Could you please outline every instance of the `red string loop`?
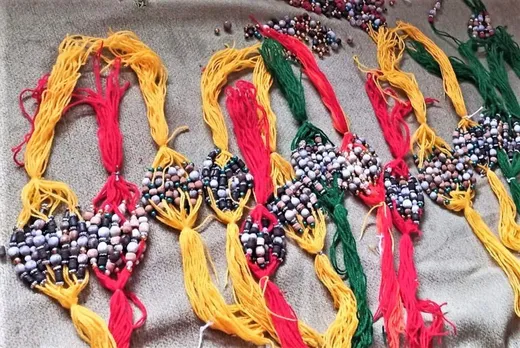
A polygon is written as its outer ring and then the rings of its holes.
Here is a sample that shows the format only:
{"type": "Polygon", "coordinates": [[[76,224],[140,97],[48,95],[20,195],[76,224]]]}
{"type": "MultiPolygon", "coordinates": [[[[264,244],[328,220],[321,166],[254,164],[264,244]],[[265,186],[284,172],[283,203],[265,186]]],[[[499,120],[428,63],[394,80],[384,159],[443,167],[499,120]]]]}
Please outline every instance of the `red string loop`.
{"type": "Polygon", "coordinates": [[[19,95],[19,107],[23,117],[28,121],[30,125],[30,129],[24,136],[22,142],[10,149],[13,153],[13,160],[17,166],[22,167],[24,166],[24,162],[18,160],[18,155],[22,150],[23,146],[28,143],[34,131],[34,125],[35,119],[38,114],[39,110],[42,100],[45,89],[46,91],[49,74],[44,74],[39,80],[36,87],[32,89],[27,88],[21,91],[19,95]],[[27,93],[30,93],[29,99],[30,98],[35,100],[36,106],[34,113],[31,115],[27,112],[24,105],[24,101],[27,93]]]}

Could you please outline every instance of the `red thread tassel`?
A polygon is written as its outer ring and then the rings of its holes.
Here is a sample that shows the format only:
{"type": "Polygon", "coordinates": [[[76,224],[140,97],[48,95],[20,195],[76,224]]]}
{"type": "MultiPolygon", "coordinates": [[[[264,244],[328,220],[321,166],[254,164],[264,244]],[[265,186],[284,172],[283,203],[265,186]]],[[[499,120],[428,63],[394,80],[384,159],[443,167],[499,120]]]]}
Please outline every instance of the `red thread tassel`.
{"type": "MultiPolygon", "coordinates": [[[[239,80],[236,84],[236,89],[230,88],[226,89],[227,95],[226,105],[233,123],[238,144],[243,154],[247,165],[250,169],[255,181],[254,188],[257,205],[250,214],[251,219],[260,225],[262,221],[269,220],[268,232],[278,223],[277,218],[265,207],[269,195],[273,193],[274,188],[270,176],[271,172],[269,138],[269,126],[265,111],[256,101],[256,89],[251,83],[239,80]]],[[[269,252],[269,262],[266,267],[262,268],[249,259],[249,267],[264,291],[264,297],[272,319],[274,328],[280,341],[281,347],[286,348],[306,348],[298,328],[298,320],[293,310],[286,300],[281,291],[269,278],[275,273],[281,262],[269,252]]]]}
{"type": "MultiPolygon", "coordinates": [[[[125,180],[119,172],[123,159],[123,137],[119,125],[119,108],[123,95],[129,86],[128,82],[121,86],[119,84],[120,60],[116,58],[107,79],[104,92],[101,81],[101,48],[94,59],[93,65],[96,87],[96,92],[88,88],[77,88],[74,96],[76,100],[69,105],[66,110],[80,104],[89,104],[95,111],[98,127],[97,133],[102,161],[105,168],[110,174],[102,189],[94,199],[93,204],[96,210],[102,210],[116,213],[122,221],[126,220],[123,212],[119,210],[119,205],[124,203],[133,209],[136,205],[139,194],[139,189],[136,185],[125,180]]],[[[124,289],[131,275],[131,270],[127,268],[116,274],[115,280],[96,268],[95,272],[101,284],[107,289],[113,292],[110,302],[110,309],[109,328],[119,348],[129,348],[133,330],[143,325],[147,315],[146,309],[136,295],[124,289]],[[142,312],[142,317],[134,324],[131,302],[142,312]]],[[[137,254],[137,261],[141,258],[146,246],[144,241],[141,240],[137,254]]],[[[122,261],[126,264],[126,259],[122,261]]]]}
{"type": "MultiPolygon", "coordinates": [[[[98,279],[103,287],[113,292],[110,301],[110,308],[109,329],[113,336],[118,348],[129,348],[131,339],[132,332],[143,325],[147,317],[147,312],[145,307],[135,294],[125,289],[127,283],[131,276],[131,271],[125,268],[117,274],[116,279],[109,277],[97,268],[94,269],[98,279]],[[134,325],[133,320],[133,312],[131,302],[141,311],[141,317],[134,325]]],[[[144,251],[146,245],[141,240],[137,254],[137,259],[139,259],[144,251]]],[[[123,257],[123,262],[126,262],[123,257]]]]}
{"type": "Polygon", "coordinates": [[[77,88],[74,96],[76,100],[69,105],[66,110],[80,104],[88,104],[95,110],[98,127],[97,135],[99,142],[99,147],[103,165],[110,175],[102,189],[93,201],[95,209],[107,210],[115,213],[124,221],[124,214],[117,209],[122,202],[133,209],[137,202],[139,195],[139,189],[136,185],[125,180],[119,172],[123,161],[123,137],[119,125],[119,106],[122,98],[130,83],[126,82],[123,86],[119,86],[120,59],[115,59],[114,64],[107,78],[105,94],[101,83],[100,62],[101,48],[94,59],[93,68],[95,77],[96,91],[88,88],[77,88]]]}

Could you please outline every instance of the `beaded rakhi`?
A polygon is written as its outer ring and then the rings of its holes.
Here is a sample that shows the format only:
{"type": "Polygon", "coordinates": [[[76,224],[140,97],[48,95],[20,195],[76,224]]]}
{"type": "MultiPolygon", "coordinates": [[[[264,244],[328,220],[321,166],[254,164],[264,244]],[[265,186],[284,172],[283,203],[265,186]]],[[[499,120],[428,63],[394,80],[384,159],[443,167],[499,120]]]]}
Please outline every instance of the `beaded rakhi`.
{"type": "Polygon", "coordinates": [[[22,190],[22,202],[23,208],[11,238],[8,252],[14,264],[18,276],[30,287],[38,290],[55,299],[65,308],[69,309],[74,324],[80,337],[92,347],[107,348],[117,346],[106,325],[100,317],[78,303],[79,294],[86,286],[89,279],[87,249],[79,245],[87,230],[87,226],[79,211],[77,197],[67,185],[63,183],[44,179],[43,175],[47,167],[56,125],[62,116],[79,75],[77,71],[87,60],[89,54],[84,44],[67,37],[60,46],[60,53],[50,75],[41,80],[33,94],[39,103],[36,113],[33,119],[31,132],[24,138],[27,142],[24,167],[31,179],[22,190]],[[66,209],[60,220],[55,214],[60,205],[65,205],[66,209]]]}
{"type": "MultiPolygon", "coordinates": [[[[356,244],[347,219],[347,211],[343,205],[344,191],[365,197],[377,189],[377,179],[380,173],[380,163],[376,154],[368,145],[365,140],[349,132],[341,109],[330,85],[323,74],[317,67],[316,62],[310,51],[296,39],[279,33],[266,27],[262,27],[262,34],[272,39],[264,42],[262,54],[269,69],[276,78],[287,100],[295,118],[302,123],[292,143],[291,163],[298,179],[305,185],[312,188],[318,199],[319,203],[335,223],[337,228],[331,248],[331,260],[335,270],[341,275],[348,278],[356,299],[359,324],[352,338],[336,337],[335,345],[339,346],[352,339],[355,345],[368,346],[372,343],[372,318],[366,298],[366,280],[357,251],[356,244]],[[335,116],[340,127],[345,127],[347,134],[341,147],[336,147],[322,131],[307,120],[302,84],[294,75],[288,62],[283,55],[282,46],[301,62],[304,71],[318,88],[324,103],[335,116]],[[337,247],[342,247],[344,267],[340,266],[336,259],[337,247]]],[[[343,297],[339,303],[340,310],[350,308],[349,297],[343,297]]],[[[344,323],[350,332],[353,322],[349,321],[344,323]]]]}
{"type": "MultiPolygon", "coordinates": [[[[408,23],[398,22],[397,28],[375,32],[373,37],[378,47],[378,61],[380,68],[378,83],[387,82],[407,94],[420,126],[411,139],[416,151],[416,164],[420,173],[425,176],[420,178],[421,186],[425,180],[431,190],[426,192],[438,204],[450,210],[463,213],[473,231],[491,255],[508,276],[517,300],[520,295],[520,289],[518,285],[520,265],[518,260],[496,237],[472,205],[472,199],[475,194],[474,164],[465,152],[455,151],[428,126],[426,118],[426,107],[423,97],[413,76],[397,69],[405,45],[401,33],[423,45],[428,52],[437,59],[443,76],[446,93],[450,98],[457,113],[462,118],[458,128],[469,129],[477,124],[466,115],[466,110],[459,85],[448,57],[429,39],[416,28],[408,23]]],[[[499,199],[500,207],[500,223],[499,230],[501,234],[510,229],[516,217],[516,211],[513,201],[507,197],[507,193],[494,171],[483,168],[493,190],[499,199]]],[[[515,299],[515,312],[520,316],[520,309],[515,299]]]]}
{"type": "MultiPolygon", "coordinates": [[[[278,288],[264,276],[263,272],[271,273],[285,257],[285,230],[278,220],[263,220],[255,215],[245,221],[240,229],[237,224],[249,199],[253,185],[253,178],[243,161],[228,151],[228,138],[226,126],[217,98],[231,73],[254,68],[254,79],[258,88],[258,98],[263,101],[263,106],[268,105],[268,91],[270,83],[259,83],[268,76],[264,68],[260,65],[261,59],[258,53],[258,44],[241,50],[230,48],[217,52],[212,56],[203,73],[201,85],[204,119],[211,129],[216,149],[210,153],[203,164],[202,172],[207,201],[219,220],[227,225],[226,245],[229,274],[237,302],[250,317],[274,338],[285,346],[295,344],[301,345],[301,339],[308,345],[315,347],[322,345],[322,339],[317,332],[300,322],[297,328],[294,317],[278,288]],[[260,274],[260,281],[265,288],[260,287],[253,278],[252,271],[260,274]]],[[[270,154],[269,171],[272,175],[272,186],[279,182],[285,182],[291,176],[287,171],[287,165],[278,154],[270,154]]],[[[266,215],[274,217],[262,206],[266,215]]],[[[272,112],[268,106],[263,109],[272,112]]],[[[268,167],[263,167],[264,173],[268,167]]]]}

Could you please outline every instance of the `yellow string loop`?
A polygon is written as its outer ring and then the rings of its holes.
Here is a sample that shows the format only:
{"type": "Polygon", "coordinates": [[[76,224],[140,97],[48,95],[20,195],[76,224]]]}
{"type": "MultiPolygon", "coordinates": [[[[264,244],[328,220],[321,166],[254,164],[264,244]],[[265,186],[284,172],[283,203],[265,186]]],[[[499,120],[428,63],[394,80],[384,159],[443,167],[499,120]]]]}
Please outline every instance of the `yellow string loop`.
{"type": "Polygon", "coordinates": [[[219,104],[218,99],[222,89],[227,83],[230,73],[241,71],[245,69],[252,69],[255,65],[259,57],[258,50],[260,43],[243,49],[227,48],[216,53],[211,58],[203,72],[201,82],[202,107],[204,120],[210,128],[212,132],[213,141],[217,148],[224,150],[228,150],[228,134],[222,111],[219,104]]]}
{"type": "Polygon", "coordinates": [[[43,285],[37,285],[36,288],[43,293],[59,302],[62,307],[70,310],[72,321],[80,337],[93,348],[115,348],[116,344],[105,323],[102,318],[87,308],[77,304],[80,293],[88,283],[89,275],[87,271],[84,280],[78,281],[75,275],[69,275],[67,267],[63,268],[64,285],[56,285],[54,282],[54,275],[52,270],[49,266],[47,274],[47,282],[43,285]]]}

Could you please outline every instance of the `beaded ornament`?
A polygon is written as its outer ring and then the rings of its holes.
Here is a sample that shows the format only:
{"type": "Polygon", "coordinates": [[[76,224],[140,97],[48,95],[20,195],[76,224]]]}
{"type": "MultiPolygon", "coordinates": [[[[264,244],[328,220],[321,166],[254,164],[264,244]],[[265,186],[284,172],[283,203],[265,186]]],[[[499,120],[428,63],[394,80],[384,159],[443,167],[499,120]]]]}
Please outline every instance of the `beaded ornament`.
{"type": "MultiPolygon", "coordinates": [[[[424,173],[428,168],[432,168],[432,180],[441,175],[442,182],[432,191],[436,193],[435,202],[452,211],[463,212],[471,227],[486,249],[508,276],[515,295],[515,312],[520,316],[520,309],[517,301],[520,295],[519,278],[520,264],[516,257],[497,239],[478,213],[472,206],[472,199],[475,193],[474,181],[472,177],[473,170],[473,164],[468,156],[452,150],[446,142],[435,134],[433,130],[427,125],[426,116],[426,105],[413,75],[396,70],[403,53],[405,45],[400,33],[422,44],[425,48],[438,62],[443,75],[446,93],[450,98],[458,115],[462,118],[458,128],[468,129],[476,125],[474,121],[464,115],[467,115],[459,84],[448,57],[429,39],[416,28],[408,23],[398,22],[396,28],[373,33],[373,38],[378,47],[378,61],[381,73],[378,77],[378,84],[384,81],[401,90],[407,95],[414,109],[416,117],[420,125],[412,139],[416,153],[416,163],[420,173],[424,173]],[[433,167],[440,161],[440,170],[436,174],[433,167]],[[469,174],[470,178],[466,181],[463,174],[469,174]]],[[[482,167],[500,203],[500,223],[499,230],[501,234],[510,228],[516,217],[516,210],[511,199],[508,199],[506,190],[494,172],[482,167]]]]}

